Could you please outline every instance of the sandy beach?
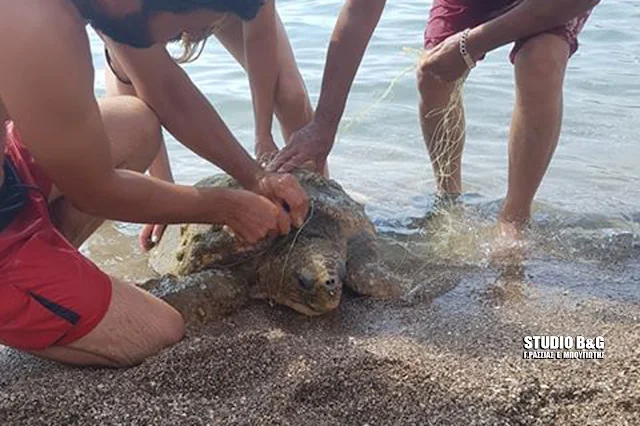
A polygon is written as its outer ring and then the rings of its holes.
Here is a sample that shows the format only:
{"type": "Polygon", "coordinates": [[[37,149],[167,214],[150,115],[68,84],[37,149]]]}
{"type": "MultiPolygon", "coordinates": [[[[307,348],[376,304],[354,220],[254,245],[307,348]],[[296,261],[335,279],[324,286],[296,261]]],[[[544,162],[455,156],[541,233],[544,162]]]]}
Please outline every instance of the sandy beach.
{"type": "MultiPolygon", "coordinates": [[[[465,150],[463,201],[468,217],[453,217],[418,236],[412,221],[430,212],[436,201],[436,187],[419,125],[415,67],[423,48],[423,34],[432,1],[407,0],[389,3],[361,66],[329,162],[331,174],[355,198],[366,205],[368,215],[387,241],[385,259],[411,281],[402,299],[379,301],[345,295],[339,308],[331,314],[311,319],[286,308],[255,300],[231,315],[189,328],[185,340],[134,368],[120,370],[66,367],[0,346],[0,426],[190,426],[245,425],[466,426],[479,425],[640,426],[640,143],[639,31],[640,1],[601,2],[580,37],[580,48],[569,64],[564,97],[565,113],[560,144],[533,207],[534,251],[520,267],[497,268],[487,261],[487,226],[494,226],[507,190],[509,125],[514,107],[514,70],[508,61],[509,45],[489,54],[465,84],[468,139],[465,150]],[[525,359],[524,339],[528,336],[604,337],[604,359],[525,359]]],[[[211,40],[199,60],[184,67],[248,152],[253,152],[255,141],[250,83],[244,70],[219,42],[211,40]]],[[[323,67],[334,24],[344,1],[287,1],[277,4],[314,106],[321,89],[323,67]]],[[[136,244],[140,226],[108,223],[83,248],[83,252],[111,275],[140,284],[153,275],[136,244]]],[[[192,184],[218,170],[166,133],[166,143],[177,183],[192,184]]],[[[91,30],[90,41],[97,77],[107,69],[102,40],[91,30]]],[[[99,98],[107,93],[103,77],[95,79],[99,98]]]]}
{"type": "Polygon", "coordinates": [[[130,370],[70,369],[6,349],[0,351],[0,425],[487,425],[640,425],[640,307],[637,286],[640,281],[640,266],[631,259],[606,266],[598,261],[570,263],[550,259],[527,262],[524,274],[499,273],[490,268],[429,265],[411,294],[400,300],[385,303],[346,296],[337,312],[321,318],[305,318],[287,309],[256,302],[224,319],[190,329],[185,341],[130,370]],[[523,359],[523,338],[530,335],[603,336],[606,344],[604,360],[523,359]]]}

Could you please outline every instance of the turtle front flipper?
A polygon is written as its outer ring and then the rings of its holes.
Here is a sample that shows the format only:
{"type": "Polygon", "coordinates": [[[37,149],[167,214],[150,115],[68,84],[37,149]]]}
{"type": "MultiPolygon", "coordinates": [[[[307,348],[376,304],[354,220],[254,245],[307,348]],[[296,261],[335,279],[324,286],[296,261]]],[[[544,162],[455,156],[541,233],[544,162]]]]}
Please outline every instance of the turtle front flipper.
{"type": "Polygon", "coordinates": [[[347,270],[347,276],[344,284],[351,290],[358,294],[370,296],[382,299],[387,299],[397,297],[402,294],[401,280],[383,265],[375,234],[368,232],[364,232],[354,236],[348,241],[347,270]]]}
{"type": "Polygon", "coordinates": [[[182,277],[177,277],[169,275],[159,279],[150,281],[140,286],[155,296],[167,302],[181,313],[187,325],[195,323],[200,323],[220,318],[231,313],[246,304],[249,299],[249,285],[245,279],[225,270],[208,270],[182,277]]]}

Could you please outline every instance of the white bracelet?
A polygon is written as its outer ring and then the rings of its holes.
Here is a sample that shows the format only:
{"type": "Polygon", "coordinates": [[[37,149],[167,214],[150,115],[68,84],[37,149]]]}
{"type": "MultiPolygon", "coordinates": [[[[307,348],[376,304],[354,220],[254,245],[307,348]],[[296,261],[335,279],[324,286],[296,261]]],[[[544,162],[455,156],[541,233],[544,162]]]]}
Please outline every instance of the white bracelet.
{"type": "Polygon", "coordinates": [[[467,43],[469,34],[472,29],[468,28],[462,32],[459,43],[459,47],[460,53],[469,70],[473,69],[477,65],[473,58],[469,55],[467,48],[467,43]]]}

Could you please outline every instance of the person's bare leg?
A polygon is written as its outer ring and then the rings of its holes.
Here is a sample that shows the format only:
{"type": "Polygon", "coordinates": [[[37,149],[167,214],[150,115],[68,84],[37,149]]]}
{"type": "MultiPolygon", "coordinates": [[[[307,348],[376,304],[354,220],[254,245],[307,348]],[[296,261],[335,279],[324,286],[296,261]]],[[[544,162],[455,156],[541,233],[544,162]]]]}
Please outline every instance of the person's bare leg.
{"type": "Polygon", "coordinates": [[[418,87],[420,94],[419,114],[422,132],[431,161],[438,192],[444,195],[452,195],[459,194],[462,189],[462,181],[461,162],[465,139],[465,117],[461,99],[457,99],[458,93],[456,89],[461,82],[448,83],[437,80],[427,72],[423,72],[422,67],[418,68],[418,87]]]}
{"type": "MultiPolygon", "coordinates": [[[[274,111],[279,123],[285,143],[289,142],[291,135],[312,121],[314,113],[305,84],[298,67],[284,26],[278,14],[276,14],[278,37],[278,64],[279,70],[275,96],[274,111]]],[[[237,18],[233,17],[226,20],[222,26],[216,30],[215,35],[222,45],[223,45],[246,71],[244,43],[242,27],[242,22],[237,18]]],[[[328,162],[322,175],[329,177],[328,162]]]]}
{"type": "MultiPolygon", "coordinates": [[[[148,170],[151,176],[170,182],[174,182],[171,166],[166,143],[162,137],[158,153],[151,164],[148,170]]],[[[107,97],[120,96],[138,96],[132,84],[125,84],[120,81],[112,71],[110,67],[106,67],[105,76],[107,97]]],[[[165,229],[165,225],[153,224],[147,224],[142,229],[139,235],[139,245],[144,250],[150,250],[156,243],[160,241],[165,229]]],[[[124,74],[116,57],[112,55],[112,63],[119,75],[124,74]]]]}
{"type": "MultiPolygon", "coordinates": [[[[161,139],[161,144],[156,157],[149,168],[150,174],[161,179],[173,182],[173,176],[171,172],[170,163],[167,148],[164,139],[161,139]]],[[[108,66],[105,72],[106,88],[106,97],[123,96],[132,96],[137,97],[137,94],[133,86],[125,84],[118,80],[109,67],[108,66]]],[[[115,57],[112,59],[114,66],[118,67],[117,59],[115,57]]]]}
{"type": "MultiPolygon", "coordinates": [[[[286,30],[278,14],[277,16],[278,34],[278,62],[279,72],[276,90],[275,107],[275,113],[280,124],[285,142],[289,140],[292,134],[310,122],[313,118],[313,111],[305,85],[297,65],[293,51],[289,42],[286,30]]],[[[242,22],[237,18],[228,18],[223,26],[216,31],[215,35],[223,46],[229,51],[242,67],[246,69],[242,22]]]]}
{"type": "Polygon", "coordinates": [[[530,40],[523,45],[515,59],[516,100],[511,127],[509,145],[509,175],[507,196],[500,215],[501,229],[509,235],[517,236],[518,231],[530,218],[533,199],[549,165],[559,139],[563,110],[563,83],[570,52],[568,43],[560,37],[550,34],[543,34],[530,40]]]}
{"type": "MultiPolygon", "coordinates": [[[[166,303],[131,284],[112,278],[112,295],[108,311],[97,327],[84,337],[67,346],[54,346],[43,351],[33,352],[37,356],[68,364],[84,366],[89,365],[120,367],[134,365],[165,348],[178,342],[184,334],[184,323],[180,313],[166,303]]],[[[110,98],[100,101],[103,122],[112,145],[112,153],[116,167],[140,171],[146,170],[157,152],[160,141],[160,126],[155,115],[146,105],[136,98],[123,96],[110,98]]],[[[54,221],[61,231],[74,245],[79,246],[102,222],[102,218],[95,218],[79,211],[64,199],[64,194],[59,194],[51,206],[54,221]]]]}
{"type": "MultiPolygon", "coordinates": [[[[280,70],[276,87],[275,114],[280,124],[283,139],[287,145],[292,135],[312,121],[315,113],[309,97],[307,89],[296,61],[294,53],[284,26],[279,15],[276,15],[278,35],[278,53],[280,70]]],[[[327,160],[322,174],[326,178],[330,178],[329,167],[329,161],[327,160]]]]}
{"type": "Polygon", "coordinates": [[[277,16],[278,34],[278,51],[280,71],[277,83],[275,105],[276,105],[275,112],[282,130],[284,140],[287,144],[292,134],[308,124],[313,120],[314,113],[305,84],[300,72],[284,26],[278,14],[277,16]]]}
{"type": "MultiPolygon", "coordinates": [[[[111,143],[111,151],[115,167],[144,172],[157,154],[161,140],[160,125],[156,116],[143,102],[136,98],[129,96],[119,96],[100,100],[99,104],[103,122],[111,143]]],[[[95,232],[105,219],[90,216],[78,210],[65,199],[55,188],[51,197],[51,208],[53,220],[56,226],[62,233],[74,246],[78,247],[91,235],[95,232]]]]}
{"type": "Polygon", "coordinates": [[[66,364],[81,366],[95,366],[124,367],[138,364],[147,358],[180,341],[184,334],[184,323],[180,314],[166,303],[133,285],[112,278],[112,297],[107,313],[95,329],[77,341],[67,346],[55,346],[42,351],[32,352],[34,355],[66,364]]]}

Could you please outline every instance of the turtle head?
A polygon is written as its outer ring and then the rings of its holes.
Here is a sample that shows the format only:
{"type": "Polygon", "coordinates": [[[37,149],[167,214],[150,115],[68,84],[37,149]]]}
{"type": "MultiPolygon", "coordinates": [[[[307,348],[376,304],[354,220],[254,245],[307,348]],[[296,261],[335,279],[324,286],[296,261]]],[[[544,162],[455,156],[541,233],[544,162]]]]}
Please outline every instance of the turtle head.
{"type": "Polygon", "coordinates": [[[346,276],[346,266],[345,253],[336,242],[323,238],[308,238],[302,237],[294,246],[280,252],[271,260],[269,271],[265,269],[260,273],[258,289],[261,287],[262,297],[271,299],[277,303],[285,305],[303,314],[310,316],[315,316],[327,313],[336,309],[341,301],[343,282],[346,276]]]}
{"type": "Polygon", "coordinates": [[[337,308],[341,300],[343,284],[346,274],[346,266],[343,260],[327,256],[322,253],[314,253],[309,255],[305,262],[297,266],[292,272],[288,286],[291,293],[297,293],[297,300],[302,301],[302,305],[298,303],[291,307],[307,315],[317,315],[329,312],[337,308]]]}

